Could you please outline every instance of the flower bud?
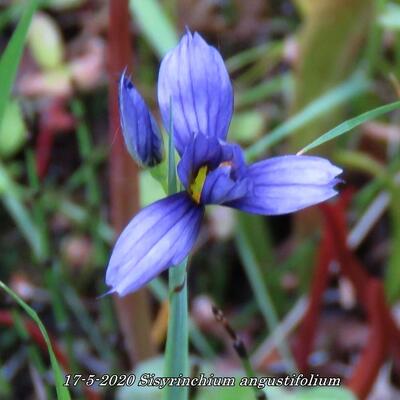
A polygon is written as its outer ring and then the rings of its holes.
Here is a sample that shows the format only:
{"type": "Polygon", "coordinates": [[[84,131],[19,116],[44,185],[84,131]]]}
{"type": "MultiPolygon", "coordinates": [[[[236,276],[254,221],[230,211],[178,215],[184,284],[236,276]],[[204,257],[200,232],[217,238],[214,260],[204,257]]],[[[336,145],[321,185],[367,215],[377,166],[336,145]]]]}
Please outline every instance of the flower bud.
{"type": "Polygon", "coordinates": [[[126,146],[130,154],[137,163],[143,167],[152,167],[160,163],[163,157],[163,143],[160,131],[155,120],[140,94],[136,89],[124,71],[120,79],[119,86],[119,98],[120,118],[122,130],[126,146]]]}

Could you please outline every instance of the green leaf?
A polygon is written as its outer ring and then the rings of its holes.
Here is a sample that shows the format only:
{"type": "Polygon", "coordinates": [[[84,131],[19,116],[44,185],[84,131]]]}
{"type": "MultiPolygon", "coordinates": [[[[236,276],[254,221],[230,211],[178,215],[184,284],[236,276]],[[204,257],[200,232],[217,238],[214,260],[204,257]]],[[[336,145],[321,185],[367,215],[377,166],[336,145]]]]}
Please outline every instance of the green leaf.
{"type": "Polygon", "coordinates": [[[292,77],[288,74],[283,74],[271,79],[269,79],[250,88],[238,93],[235,100],[235,107],[238,108],[239,107],[250,106],[258,102],[263,101],[268,98],[282,91],[291,84],[292,77]]]}
{"type": "Polygon", "coordinates": [[[5,158],[13,156],[18,151],[19,151],[25,142],[27,137],[27,131],[20,107],[17,101],[14,100],[9,102],[6,106],[2,121],[0,123],[0,157],[5,158]]]}
{"type": "Polygon", "coordinates": [[[29,212],[22,202],[20,196],[18,189],[14,181],[13,181],[4,167],[0,162],[0,197],[5,207],[14,220],[19,229],[29,243],[31,248],[38,260],[42,260],[44,256],[44,249],[40,234],[36,226],[33,221],[29,212]]]}
{"type": "Polygon", "coordinates": [[[336,127],[330,130],[302,149],[298,154],[302,154],[320,145],[346,133],[351,130],[360,125],[368,121],[376,118],[384,114],[392,111],[396,109],[400,108],[400,100],[371,110],[349,120],[345,121],[336,127]]]}
{"type": "Polygon", "coordinates": [[[61,31],[55,21],[47,14],[39,12],[33,17],[31,26],[29,30],[28,38],[28,42],[31,53],[37,64],[44,69],[52,69],[62,65],[64,57],[64,48],[61,31]]]}
{"type": "Polygon", "coordinates": [[[35,322],[39,328],[45,341],[48,351],[52,368],[54,375],[55,379],[57,396],[58,400],[70,400],[70,395],[67,387],[63,386],[64,378],[59,364],[55,355],[48,335],[45,327],[36,312],[27,304],[11,289],[7,286],[4,282],[0,281],[0,287],[12,297],[24,310],[35,322]]]}
{"type": "Polygon", "coordinates": [[[266,135],[246,150],[246,157],[249,162],[260,156],[270,147],[285,138],[296,133],[298,129],[304,126],[311,121],[331,111],[331,109],[367,91],[370,85],[364,76],[356,75],[343,84],[336,87],[320,97],[311,103],[298,113],[266,135]]]}
{"type": "Polygon", "coordinates": [[[37,9],[39,4],[39,0],[32,0],[28,2],[23,14],[5,50],[1,56],[0,61],[0,122],[2,121],[8,99],[16,74],[19,63],[24,49],[24,45],[28,30],[33,14],[37,9]]]}
{"type": "Polygon", "coordinates": [[[138,23],[143,33],[159,57],[163,57],[166,53],[178,43],[178,36],[172,23],[159,2],[155,0],[148,0],[144,1],[130,0],[130,7],[132,12],[135,16],[138,23]]]}

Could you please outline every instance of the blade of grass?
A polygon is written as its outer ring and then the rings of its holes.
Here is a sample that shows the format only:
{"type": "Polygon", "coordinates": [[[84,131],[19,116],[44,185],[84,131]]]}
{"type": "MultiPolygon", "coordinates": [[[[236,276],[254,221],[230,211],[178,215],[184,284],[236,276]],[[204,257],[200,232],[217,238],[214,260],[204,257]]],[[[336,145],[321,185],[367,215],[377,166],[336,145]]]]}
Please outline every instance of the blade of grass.
{"type": "Polygon", "coordinates": [[[89,337],[91,343],[103,360],[109,361],[113,360],[113,354],[111,349],[107,342],[103,337],[89,313],[86,310],[87,308],[77,294],[74,288],[70,285],[65,285],[63,294],[64,300],[79,323],[82,329],[89,337]]]}
{"type": "MultiPolygon", "coordinates": [[[[36,227],[39,233],[38,240],[40,241],[43,252],[43,260],[49,257],[50,249],[50,243],[48,229],[48,223],[43,203],[43,199],[41,197],[32,202],[32,212],[36,227]]],[[[39,177],[37,173],[37,166],[34,152],[30,149],[27,149],[25,156],[26,160],[26,165],[29,185],[32,192],[36,194],[40,193],[42,188],[41,183],[39,177]]]]}
{"type": "Polygon", "coordinates": [[[148,0],[144,1],[130,0],[130,8],[136,19],[144,35],[150,43],[158,56],[161,57],[165,55],[165,53],[175,46],[178,40],[178,36],[172,23],[159,2],[155,0],[148,0]]]}
{"type": "Polygon", "coordinates": [[[94,245],[94,261],[95,265],[103,265],[107,260],[107,250],[101,237],[99,234],[100,214],[101,201],[100,200],[100,189],[95,168],[91,162],[87,162],[90,158],[91,153],[94,146],[93,145],[88,126],[85,120],[85,110],[81,101],[77,99],[74,99],[71,105],[74,116],[78,122],[77,131],[77,137],[80,155],[84,166],[84,173],[87,204],[88,204],[91,210],[92,216],[89,227],[94,245]]]}
{"type": "MultiPolygon", "coordinates": [[[[43,197],[43,201],[46,208],[51,212],[59,212],[63,215],[68,218],[74,223],[80,225],[80,227],[86,229],[90,224],[91,215],[90,211],[74,202],[67,196],[65,194],[61,195],[53,191],[47,190],[43,197]]],[[[101,238],[108,244],[112,244],[115,237],[115,233],[111,226],[104,221],[100,221],[98,228],[98,232],[101,238]]]]}
{"type": "Polygon", "coordinates": [[[17,226],[29,244],[35,256],[39,261],[43,260],[45,252],[44,251],[40,233],[34,223],[29,212],[22,202],[15,184],[13,180],[12,180],[4,166],[0,162],[0,197],[5,207],[14,220],[17,226]]]}
{"type": "Polygon", "coordinates": [[[382,115],[397,109],[400,108],[400,101],[396,101],[374,109],[364,113],[358,116],[345,121],[334,128],[325,133],[305,147],[296,154],[301,155],[308,151],[317,147],[324,143],[334,139],[348,132],[361,124],[376,118],[382,115]]]}
{"type": "Polygon", "coordinates": [[[0,59],[0,123],[2,120],[9,95],[16,75],[17,70],[24,48],[24,44],[32,17],[39,5],[39,0],[32,0],[28,2],[23,14],[7,46],[0,59]]]}
{"type": "Polygon", "coordinates": [[[291,78],[290,74],[283,74],[255,86],[245,91],[239,93],[235,102],[235,107],[241,107],[248,106],[253,104],[264,100],[269,97],[282,91],[282,89],[288,85],[291,78]]]}
{"type": "MultiPolygon", "coordinates": [[[[13,324],[16,331],[18,335],[27,345],[27,349],[29,362],[33,368],[35,368],[39,375],[42,377],[46,374],[46,367],[43,361],[39,350],[34,344],[29,341],[30,337],[29,333],[27,332],[26,327],[20,314],[19,310],[13,309],[12,312],[13,320],[13,324]]],[[[47,384],[44,385],[43,379],[41,383],[45,386],[45,391],[47,398],[51,398],[51,393],[50,389],[47,384]]]]}
{"type": "Polygon", "coordinates": [[[330,111],[333,108],[367,91],[370,85],[366,78],[357,74],[343,84],[336,87],[314,101],[307,106],[301,111],[273,130],[247,149],[245,153],[247,161],[251,161],[262,155],[266,150],[283,139],[291,135],[295,134],[296,130],[304,126],[311,121],[330,111]]]}
{"type": "Polygon", "coordinates": [[[239,229],[235,237],[235,243],[244,267],[245,271],[262,314],[268,327],[269,327],[275,340],[275,344],[285,363],[287,369],[289,373],[293,373],[297,371],[297,368],[287,343],[275,334],[275,331],[279,323],[271,297],[266,287],[257,261],[250,247],[244,232],[239,229]]]}
{"type": "Polygon", "coordinates": [[[75,339],[73,331],[71,328],[73,324],[64,304],[63,296],[65,295],[65,291],[66,283],[60,273],[60,264],[58,260],[54,259],[50,268],[45,270],[45,278],[46,286],[49,290],[54,318],[58,332],[61,336],[64,343],[65,343],[66,355],[68,359],[68,363],[71,373],[81,373],[80,368],[76,358],[76,353],[74,350],[74,343],[75,339]]]}
{"type": "Polygon", "coordinates": [[[45,327],[36,312],[27,304],[11,289],[7,286],[4,282],[0,281],[0,288],[2,289],[14,299],[35,322],[39,328],[41,332],[46,343],[55,380],[57,396],[58,400],[70,400],[70,395],[67,387],[63,386],[64,380],[61,370],[60,366],[55,355],[48,335],[45,327]]]}
{"type": "Polygon", "coordinates": [[[268,42],[237,53],[226,60],[225,64],[229,72],[232,73],[256,61],[265,54],[266,51],[272,46],[272,42],[268,42]]]}
{"type": "Polygon", "coordinates": [[[374,177],[383,176],[385,173],[385,166],[376,160],[371,156],[365,153],[360,151],[346,150],[341,149],[333,154],[332,159],[339,165],[348,170],[354,170],[363,172],[369,174],[374,177]]]}

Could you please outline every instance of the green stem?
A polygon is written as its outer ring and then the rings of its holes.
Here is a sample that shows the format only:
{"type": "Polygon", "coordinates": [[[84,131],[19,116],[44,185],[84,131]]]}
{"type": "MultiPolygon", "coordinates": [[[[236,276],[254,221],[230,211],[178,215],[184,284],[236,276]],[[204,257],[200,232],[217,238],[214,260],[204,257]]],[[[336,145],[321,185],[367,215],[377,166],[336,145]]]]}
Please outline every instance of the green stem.
{"type": "MultiPolygon", "coordinates": [[[[169,317],[167,339],[165,355],[165,375],[171,377],[175,377],[180,375],[189,376],[188,336],[188,300],[186,276],[187,257],[182,263],[169,269],[169,317]]],[[[171,124],[169,133],[168,166],[168,191],[170,195],[177,191],[177,182],[176,175],[175,156],[173,142],[172,108],[170,105],[170,118],[171,124]]],[[[166,387],[163,395],[165,400],[184,400],[188,399],[188,387],[166,387]]]]}
{"type": "MultiPolygon", "coordinates": [[[[194,321],[188,315],[189,333],[189,339],[192,345],[199,353],[202,357],[206,358],[211,359],[215,357],[215,352],[213,348],[204,335],[196,325],[194,321]]],[[[163,302],[168,296],[168,291],[167,287],[164,282],[159,278],[155,278],[150,282],[148,286],[152,293],[157,299],[159,302],[163,302]]]]}
{"type": "MultiPolygon", "coordinates": [[[[189,376],[188,339],[188,305],[186,275],[186,268],[187,262],[185,261],[178,266],[170,268],[169,273],[169,296],[170,306],[169,310],[170,314],[169,319],[167,340],[165,356],[165,375],[175,377],[180,375],[189,376]]],[[[164,394],[164,400],[183,400],[188,398],[188,387],[166,387],[164,394]]]]}

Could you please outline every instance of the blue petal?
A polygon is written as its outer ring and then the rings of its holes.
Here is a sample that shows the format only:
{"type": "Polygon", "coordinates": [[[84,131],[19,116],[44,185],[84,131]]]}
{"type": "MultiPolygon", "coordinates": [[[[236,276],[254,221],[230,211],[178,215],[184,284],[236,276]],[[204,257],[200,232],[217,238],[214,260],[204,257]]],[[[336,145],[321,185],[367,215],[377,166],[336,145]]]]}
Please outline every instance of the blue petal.
{"type": "Polygon", "coordinates": [[[194,134],[201,133],[207,136],[213,136],[224,140],[226,138],[233,111],[233,92],[230,79],[220,54],[214,47],[208,45],[198,33],[192,34],[188,31],[181,40],[178,46],[169,52],[164,58],[160,67],[158,83],[158,99],[161,113],[165,128],[170,130],[170,101],[172,106],[174,139],[175,145],[180,155],[184,152],[185,147],[189,144],[194,134]]]}
{"type": "Polygon", "coordinates": [[[122,296],[137,290],[170,266],[177,265],[186,257],[196,241],[204,211],[203,207],[196,206],[194,202],[189,198],[185,192],[181,192],[158,201],[143,209],[133,218],[117,240],[112,253],[107,270],[106,282],[111,288],[110,293],[115,292],[122,296]]]}
{"type": "Polygon", "coordinates": [[[185,188],[188,189],[191,182],[194,178],[201,167],[207,165],[211,169],[215,169],[222,161],[223,152],[222,147],[218,140],[213,137],[207,137],[199,133],[194,137],[186,147],[181,159],[177,167],[178,174],[181,181],[185,188]]]}
{"type": "Polygon", "coordinates": [[[119,102],[121,126],[126,146],[131,155],[140,166],[154,166],[161,162],[163,157],[163,144],[160,132],[156,122],[141,96],[124,72],[121,76],[119,84],[119,102]]]}
{"type": "Polygon", "coordinates": [[[178,174],[181,181],[185,188],[188,189],[192,181],[196,176],[199,170],[203,166],[208,166],[208,171],[212,171],[220,166],[220,164],[230,164],[230,177],[234,180],[240,179],[246,171],[246,166],[244,161],[243,152],[240,146],[236,144],[230,144],[216,138],[204,136],[203,134],[199,133],[192,138],[190,143],[187,145],[177,168],[178,174]]]}
{"type": "Polygon", "coordinates": [[[244,197],[251,189],[252,182],[245,178],[237,180],[232,179],[232,166],[222,166],[212,171],[207,176],[202,191],[200,200],[202,204],[220,204],[232,201],[244,197]]]}
{"type": "Polygon", "coordinates": [[[224,143],[222,147],[222,151],[223,153],[222,157],[224,162],[228,162],[232,165],[231,176],[235,179],[239,179],[243,177],[247,170],[247,166],[245,162],[242,148],[237,144],[224,143]]]}
{"type": "Polygon", "coordinates": [[[336,177],[343,171],[325,159],[312,156],[283,156],[268,159],[249,166],[245,176],[253,183],[253,189],[241,199],[224,204],[247,212],[266,215],[276,215],[290,213],[324,201],[334,196],[338,192],[333,188],[339,181],[336,177]]]}

